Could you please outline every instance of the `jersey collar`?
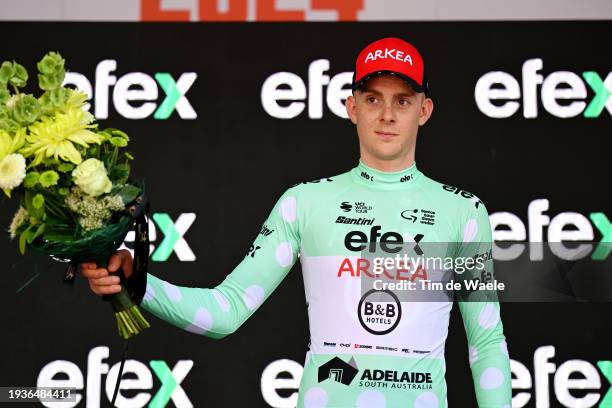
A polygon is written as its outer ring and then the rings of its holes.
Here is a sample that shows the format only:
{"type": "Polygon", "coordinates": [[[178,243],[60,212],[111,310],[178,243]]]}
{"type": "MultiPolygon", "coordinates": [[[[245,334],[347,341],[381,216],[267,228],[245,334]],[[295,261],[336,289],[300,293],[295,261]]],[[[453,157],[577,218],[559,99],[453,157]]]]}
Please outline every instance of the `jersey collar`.
{"type": "Polygon", "coordinates": [[[422,173],[417,168],[416,163],[406,169],[395,172],[386,172],[372,168],[366,165],[360,160],[358,165],[351,170],[352,175],[354,180],[360,184],[377,188],[388,189],[402,189],[414,183],[422,173]]]}

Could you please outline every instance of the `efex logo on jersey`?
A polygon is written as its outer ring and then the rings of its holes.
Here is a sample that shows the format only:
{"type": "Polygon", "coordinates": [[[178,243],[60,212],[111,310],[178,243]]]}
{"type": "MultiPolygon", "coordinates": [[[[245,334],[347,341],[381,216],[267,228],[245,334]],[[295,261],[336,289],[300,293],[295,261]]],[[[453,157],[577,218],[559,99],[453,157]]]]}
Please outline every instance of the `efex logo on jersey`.
{"type": "MultiPolygon", "coordinates": [[[[386,253],[399,253],[404,247],[404,239],[401,234],[392,231],[381,233],[381,226],[377,225],[370,228],[369,236],[362,231],[351,231],[346,234],[344,241],[345,247],[350,251],[362,251],[368,248],[368,252],[373,253],[379,248],[386,253]],[[380,242],[378,239],[380,236],[380,242]]],[[[423,239],[424,234],[416,234],[414,237],[415,246],[413,249],[417,254],[422,255],[422,251],[417,244],[423,239]]]]}
{"type": "MultiPolygon", "coordinates": [[[[193,72],[186,72],[181,74],[176,81],[171,74],[164,72],[155,73],[154,78],[147,74],[140,72],[133,72],[125,74],[118,78],[110,73],[117,69],[117,60],[109,59],[98,62],[95,72],[95,82],[94,87],[89,79],[82,74],[75,72],[67,72],[64,83],[74,85],[89,96],[94,106],[94,115],[99,119],[106,119],[109,115],[109,88],[114,85],[112,92],[113,108],[122,116],[129,119],[143,119],[153,115],[153,119],[162,120],[168,119],[175,110],[180,119],[196,119],[197,115],[186,96],[186,94],[197,78],[197,74],[193,72]],[[158,100],[160,92],[159,87],[165,95],[161,103],[153,102],[158,100]]],[[[86,105],[86,109],[90,109],[90,105],[86,105]]]]}
{"type": "Polygon", "coordinates": [[[543,69],[543,61],[540,57],[524,61],[521,71],[521,83],[511,74],[501,71],[493,71],[485,74],[476,82],[474,96],[478,109],[488,117],[501,119],[510,117],[516,113],[520,107],[522,96],[523,116],[530,119],[538,117],[538,97],[537,86],[541,85],[540,99],[543,107],[550,115],[560,118],[570,118],[580,116],[590,119],[598,118],[605,108],[612,116],[612,72],[608,73],[604,81],[596,71],[584,71],[581,75],[568,71],[558,71],[550,73],[545,77],[537,72],[543,69]],[[594,93],[591,100],[587,102],[587,89],[585,82],[594,93]]]}
{"type": "Polygon", "coordinates": [[[459,195],[464,198],[469,199],[473,202],[475,207],[478,208],[480,204],[483,204],[481,200],[473,194],[467,191],[460,189],[456,187],[447,185],[443,185],[443,189],[449,192],[454,194],[459,195]]]}

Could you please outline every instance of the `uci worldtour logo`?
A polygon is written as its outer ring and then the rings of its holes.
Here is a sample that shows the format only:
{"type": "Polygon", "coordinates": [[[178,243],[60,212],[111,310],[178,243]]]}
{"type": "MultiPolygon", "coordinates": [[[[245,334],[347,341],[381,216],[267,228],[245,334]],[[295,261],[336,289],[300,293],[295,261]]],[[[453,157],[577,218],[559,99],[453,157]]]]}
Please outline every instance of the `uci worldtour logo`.
{"type": "MultiPolygon", "coordinates": [[[[139,72],[127,73],[119,77],[111,74],[117,67],[117,60],[109,59],[98,63],[96,67],[94,84],[82,74],[75,72],[67,72],[64,83],[73,85],[88,95],[94,108],[94,116],[99,119],[107,119],[109,115],[109,109],[110,99],[116,112],[127,119],[144,119],[152,116],[157,120],[167,120],[175,111],[180,119],[196,119],[197,115],[186,95],[197,78],[197,74],[193,72],[184,72],[175,80],[172,75],[166,72],[155,73],[153,77],[145,73],[139,72]],[[160,96],[164,96],[159,104],[160,96]]],[[[92,105],[88,104],[84,107],[89,110],[92,105]]]]}
{"type": "MultiPolygon", "coordinates": [[[[185,235],[195,221],[196,217],[196,213],[181,213],[175,222],[168,213],[154,213],[149,221],[149,238],[151,242],[157,241],[157,229],[162,230],[163,238],[157,247],[154,245],[150,245],[151,260],[155,262],[166,262],[174,252],[180,261],[187,262],[196,260],[196,256],[185,239],[185,235]]],[[[127,235],[124,243],[120,249],[127,249],[132,251],[131,245],[134,241],[134,232],[130,231],[127,235]]]]}
{"type": "Polygon", "coordinates": [[[530,119],[539,117],[538,106],[538,97],[540,98],[541,104],[550,115],[560,118],[573,118],[581,115],[585,118],[592,119],[600,117],[604,109],[612,116],[612,72],[608,73],[604,81],[597,71],[585,71],[579,75],[570,71],[557,71],[544,76],[539,73],[543,66],[543,60],[538,58],[528,60],[522,65],[521,76],[519,80],[509,73],[501,71],[494,71],[486,73],[476,82],[474,97],[479,110],[489,117],[501,119],[510,117],[516,113],[522,105],[524,117],[530,119]],[[587,101],[587,92],[589,88],[595,94],[587,101]],[[538,86],[542,87],[538,95],[538,86]]]}

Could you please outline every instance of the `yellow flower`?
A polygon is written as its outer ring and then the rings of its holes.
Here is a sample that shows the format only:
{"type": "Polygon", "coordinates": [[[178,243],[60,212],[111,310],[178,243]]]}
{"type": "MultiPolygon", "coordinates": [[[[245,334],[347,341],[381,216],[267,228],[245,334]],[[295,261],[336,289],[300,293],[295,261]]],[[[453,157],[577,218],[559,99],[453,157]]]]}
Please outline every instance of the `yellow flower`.
{"type": "Polygon", "coordinates": [[[30,133],[26,138],[28,145],[21,151],[26,157],[35,156],[31,166],[39,165],[45,158],[53,157],[79,165],[83,159],[73,143],[86,147],[93,143],[101,144],[104,138],[88,129],[96,127],[90,123],[95,119],[91,114],[81,109],[73,108],[64,113],[59,113],[50,118],[46,117],[30,126],[30,133]]]}
{"type": "Polygon", "coordinates": [[[20,154],[13,153],[4,157],[0,162],[0,187],[9,198],[11,195],[11,190],[21,184],[26,174],[26,163],[24,157],[20,154]]]}
{"type": "Polygon", "coordinates": [[[0,129],[0,161],[6,156],[13,153],[19,149],[24,145],[25,141],[25,128],[20,128],[17,132],[14,137],[11,137],[7,131],[0,129]]]}

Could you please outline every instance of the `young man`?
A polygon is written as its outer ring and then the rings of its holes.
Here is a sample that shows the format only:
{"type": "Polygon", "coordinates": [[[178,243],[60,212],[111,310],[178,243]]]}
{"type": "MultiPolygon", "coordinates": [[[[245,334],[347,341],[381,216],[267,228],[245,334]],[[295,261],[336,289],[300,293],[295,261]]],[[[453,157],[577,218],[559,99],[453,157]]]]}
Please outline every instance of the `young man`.
{"type": "MultiPolygon", "coordinates": [[[[487,212],[481,201],[470,193],[433,181],[418,170],[415,163],[415,150],[418,128],[427,122],[432,113],[434,103],[427,96],[427,85],[422,57],[413,46],[397,38],[385,38],[368,45],[357,57],[352,96],[345,101],[349,117],[357,128],[361,157],[358,165],[348,172],[313,182],[301,183],[287,190],[277,202],[244,260],[214,289],[178,287],[148,274],[141,306],[157,316],[183,329],[218,339],[234,332],[265,300],[284,278],[300,255],[308,307],[311,342],[300,386],[298,407],[447,407],[444,349],[452,301],[400,301],[396,292],[362,288],[361,277],[375,277],[366,254],[371,247],[394,255],[402,244],[450,243],[454,256],[471,256],[486,260],[483,274],[492,274],[491,231],[487,212]]],[[[508,355],[497,300],[459,303],[468,338],[470,363],[479,407],[511,407],[511,379],[508,355]]],[[[82,274],[89,279],[91,289],[99,295],[117,292],[119,279],[93,264],[84,264],[82,274]]],[[[392,281],[415,281],[433,275],[433,269],[407,274],[398,270],[384,275],[392,281]]],[[[108,270],[115,271],[121,265],[127,276],[131,273],[131,257],[126,250],[111,258],[108,270]]]]}

